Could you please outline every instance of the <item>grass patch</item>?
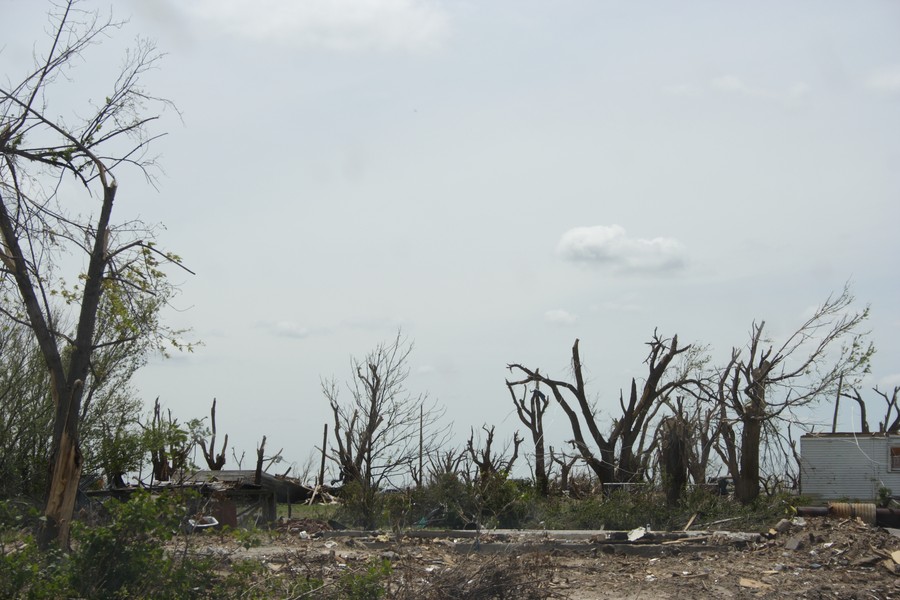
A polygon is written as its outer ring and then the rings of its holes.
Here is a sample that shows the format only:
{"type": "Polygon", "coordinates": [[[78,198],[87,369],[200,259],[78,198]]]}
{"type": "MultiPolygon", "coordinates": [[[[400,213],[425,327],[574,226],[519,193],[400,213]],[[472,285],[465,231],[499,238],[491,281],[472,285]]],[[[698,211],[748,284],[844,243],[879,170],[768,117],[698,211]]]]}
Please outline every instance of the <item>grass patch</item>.
{"type": "MultiPolygon", "coordinates": [[[[313,519],[327,521],[334,518],[336,513],[341,506],[338,504],[315,504],[311,505],[294,503],[290,505],[291,518],[304,519],[313,519]]],[[[288,519],[288,511],[289,505],[286,503],[278,503],[277,506],[276,516],[279,518],[283,517],[288,519]]]]}

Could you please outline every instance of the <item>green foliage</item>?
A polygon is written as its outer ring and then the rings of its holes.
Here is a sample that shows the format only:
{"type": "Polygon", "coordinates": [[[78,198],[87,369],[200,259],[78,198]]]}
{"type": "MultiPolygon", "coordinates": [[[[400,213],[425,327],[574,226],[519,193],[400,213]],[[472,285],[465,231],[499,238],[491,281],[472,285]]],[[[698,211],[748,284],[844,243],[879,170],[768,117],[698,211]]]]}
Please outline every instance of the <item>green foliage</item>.
{"type": "Polygon", "coordinates": [[[129,597],[178,598],[190,597],[205,585],[204,571],[208,570],[202,560],[192,558],[186,554],[176,554],[166,551],[165,544],[172,539],[186,516],[185,498],[167,494],[154,497],[144,492],[137,492],[126,502],[110,501],[107,506],[111,521],[103,526],[87,527],[79,524],[73,531],[77,549],[70,558],[70,579],[72,587],[79,596],[99,599],[129,597]]]}
{"type": "Polygon", "coordinates": [[[382,513],[385,507],[384,496],[372,487],[358,482],[353,482],[345,485],[340,492],[342,503],[335,516],[337,520],[350,525],[368,529],[376,529],[381,522],[382,513]]]}
{"type": "MultiPolygon", "coordinates": [[[[26,496],[32,498],[42,498],[46,487],[54,410],[47,367],[32,332],[0,314],[0,497],[26,496]]],[[[146,453],[138,420],[141,404],[129,382],[133,374],[145,361],[148,346],[139,342],[104,346],[93,353],[82,409],[83,419],[79,425],[84,477],[105,477],[112,479],[139,468],[146,453]]],[[[113,335],[108,321],[112,318],[102,312],[98,317],[98,327],[105,339],[113,335]]],[[[65,363],[71,359],[72,349],[68,345],[60,350],[65,363]]]]}
{"type": "Polygon", "coordinates": [[[481,520],[489,526],[497,526],[503,528],[519,528],[527,526],[532,519],[535,507],[535,493],[532,485],[526,481],[509,479],[505,473],[495,473],[475,482],[474,487],[475,497],[480,513],[481,520]]]}
{"type": "MultiPolygon", "coordinates": [[[[291,506],[291,515],[293,518],[322,520],[325,521],[335,519],[339,506],[335,504],[316,504],[310,505],[303,503],[293,503],[291,506]]],[[[277,517],[288,517],[288,503],[279,503],[277,506],[277,517]]]]}
{"type": "Polygon", "coordinates": [[[320,597],[311,594],[323,587],[323,580],[313,577],[282,577],[272,576],[271,572],[258,560],[240,560],[232,563],[226,574],[216,580],[206,596],[210,598],[240,598],[244,600],[267,600],[273,598],[290,598],[309,597],[315,599],[320,597]]]}
{"type": "Polygon", "coordinates": [[[486,527],[523,528],[535,523],[538,504],[535,491],[529,482],[510,479],[502,473],[495,473],[474,482],[464,482],[455,474],[447,473],[439,476],[422,488],[381,495],[380,500],[383,511],[380,525],[399,529],[410,527],[436,527],[452,529],[462,529],[478,523],[486,527]]]}
{"type": "Polygon", "coordinates": [[[751,504],[744,505],[731,498],[719,495],[707,489],[700,487],[690,489],[676,506],[668,506],[663,493],[648,486],[629,491],[621,490],[608,496],[593,496],[578,500],[563,498],[551,499],[541,506],[541,517],[549,529],[593,529],[628,530],[648,525],[657,530],[675,530],[683,528],[695,514],[694,528],[703,527],[721,521],[727,521],[729,528],[756,529],[765,529],[778,520],[795,512],[792,508],[806,502],[805,498],[783,494],[767,497],[761,497],[751,504]]]}
{"type": "Polygon", "coordinates": [[[262,546],[262,539],[260,536],[258,531],[254,529],[235,528],[230,531],[231,534],[239,545],[244,548],[247,549],[262,546]]]}
{"type": "Polygon", "coordinates": [[[49,598],[63,597],[68,587],[65,575],[58,566],[62,563],[62,556],[55,551],[45,554],[39,552],[33,537],[27,532],[36,522],[38,511],[27,504],[8,501],[0,501],[0,598],[16,598],[20,597],[49,598]]]}
{"type": "Polygon", "coordinates": [[[53,415],[53,403],[49,393],[46,366],[29,331],[0,315],[0,497],[12,497],[23,496],[36,499],[42,497],[49,468],[50,438],[53,415]]]}
{"type": "Polygon", "coordinates": [[[544,506],[544,521],[548,529],[610,529],[614,530],[631,529],[649,524],[659,528],[659,517],[665,512],[663,497],[651,501],[641,492],[632,492],[620,490],[607,497],[601,496],[591,496],[578,500],[563,498],[551,500],[544,506]]]}
{"type": "Polygon", "coordinates": [[[380,561],[373,560],[363,572],[351,572],[344,575],[339,579],[337,586],[340,591],[340,598],[347,600],[377,600],[385,596],[387,591],[385,581],[390,577],[392,570],[390,561],[385,559],[380,561]]]}
{"type": "Polygon", "coordinates": [[[14,543],[6,542],[0,543],[0,598],[11,598],[54,599],[72,596],[67,574],[68,572],[65,557],[55,550],[47,553],[40,552],[32,536],[25,535],[20,537],[14,543]]]}

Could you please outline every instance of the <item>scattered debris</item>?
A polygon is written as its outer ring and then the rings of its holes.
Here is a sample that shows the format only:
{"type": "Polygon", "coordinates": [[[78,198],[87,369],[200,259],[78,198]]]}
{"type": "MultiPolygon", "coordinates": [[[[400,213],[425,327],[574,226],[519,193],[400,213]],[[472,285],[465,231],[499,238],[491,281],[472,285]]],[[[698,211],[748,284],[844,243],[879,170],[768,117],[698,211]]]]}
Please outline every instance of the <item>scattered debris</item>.
{"type": "MultiPolygon", "coordinates": [[[[259,547],[244,548],[232,540],[224,553],[230,562],[254,558],[265,565],[269,577],[293,577],[304,575],[332,583],[349,573],[362,573],[373,561],[391,561],[390,597],[432,600],[466,597],[502,598],[643,598],[710,597],[884,598],[900,596],[900,537],[855,518],[808,518],[774,524],[765,536],[754,532],[705,531],[649,532],[644,527],[628,532],[602,531],[487,531],[476,537],[473,532],[422,530],[392,532],[332,531],[325,522],[304,522],[298,532],[299,520],[284,520],[269,534],[272,540],[259,547]],[[308,532],[309,540],[298,534],[308,532]],[[481,540],[477,550],[473,540],[481,540]]],[[[214,534],[196,537],[210,542],[231,538],[214,534]]],[[[202,551],[220,558],[221,547],[202,551]]]]}
{"type": "Polygon", "coordinates": [[[768,590],[772,588],[772,586],[768,584],[749,578],[741,577],[739,580],[739,586],[741,587],[760,590],[768,590]]]}

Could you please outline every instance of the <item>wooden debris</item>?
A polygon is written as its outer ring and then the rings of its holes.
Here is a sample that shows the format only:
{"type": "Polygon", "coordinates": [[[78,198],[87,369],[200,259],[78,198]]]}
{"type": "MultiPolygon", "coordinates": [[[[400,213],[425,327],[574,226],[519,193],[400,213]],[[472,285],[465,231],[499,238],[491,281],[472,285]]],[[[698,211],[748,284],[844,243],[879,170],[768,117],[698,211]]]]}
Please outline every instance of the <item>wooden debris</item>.
{"type": "Polygon", "coordinates": [[[764,590],[768,590],[772,588],[772,586],[757,580],[741,577],[739,581],[739,586],[751,589],[764,590]]]}
{"type": "Polygon", "coordinates": [[[661,542],[662,545],[682,544],[683,543],[693,542],[698,543],[707,541],[710,537],[708,534],[703,536],[693,536],[680,538],[661,542]]]}
{"type": "Polygon", "coordinates": [[[688,531],[692,525],[699,514],[695,512],[690,518],[683,530],[684,531],[688,531]]]}

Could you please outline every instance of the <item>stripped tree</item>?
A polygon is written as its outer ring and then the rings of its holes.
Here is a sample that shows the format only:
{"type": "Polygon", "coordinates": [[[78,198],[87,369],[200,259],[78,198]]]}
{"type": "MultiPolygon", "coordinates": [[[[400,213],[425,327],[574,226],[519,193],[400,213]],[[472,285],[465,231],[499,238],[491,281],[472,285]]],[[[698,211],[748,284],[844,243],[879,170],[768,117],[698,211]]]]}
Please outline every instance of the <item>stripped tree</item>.
{"type": "Polygon", "coordinates": [[[620,392],[621,416],[614,419],[608,434],[604,434],[598,421],[595,407],[589,398],[584,379],[578,339],[572,347],[572,367],[574,382],[550,378],[533,369],[515,363],[508,365],[509,370],[523,374],[525,378],[509,383],[513,386],[540,383],[545,384],[567,416],[573,433],[571,443],[590,469],[596,474],[602,484],[636,481],[643,478],[642,461],[652,445],[648,437],[649,425],[663,405],[663,400],[674,391],[697,382],[693,375],[695,354],[691,346],[679,347],[677,336],[667,340],[654,333],[647,358],[648,374],[640,388],[636,380],[632,379],[628,404],[620,392]],[[673,360],[681,355],[684,359],[680,368],[669,370],[673,360]]]}
{"type": "Polygon", "coordinates": [[[169,103],[149,95],[140,85],[141,78],[161,57],[150,42],[139,40],[106,90],[93,90],[88,97],[103,99],[74,105],[57,83],[71,81],[73,69],[85,60],[89,49],[111,34],[120,24],[83,10],[73,0],[51,5],[51,36],[46,50],[15,84],[0,87],[0,254],[2,261],[3,310],[10,319],[31,328],[50,376],[50,391],[54,404],[54,423],[50,454],[50,477],[39,540],[43,547],[54,541],[66,547],[83,460],[79,442],[84,395],[92,375],[92,359],[96,349],[148,337],[162,339],[155,315],[171,291],[160,264],[179,261],[176,256],[158,251],[154,243],[154,227],[135,221],[116,224],[112,215],[118,189],[117,172],[132,166],[152,180],[153,158],[147,155],[148,145],[155,137],[149,128],[159,115],[146,113],[151,105],[163,110],[169,103]],[[97,316],[103,300],[109,303],[112,326],[103,340],[97,334],[97,316]],[[59,272],[73,255],[82,257],[85,267],[64,278],[59,272]]]}
{"type": "Polygon", "coordinates": [[[514,432],[512,453],[508,456],[509,444],[505,445],[499,453],[493,445],[494,441],[495,426],[488,427],[483,424],[482,429],[486,434],[483,446],[477,438],[473,427],[469,436],[466,447],[472,462],[477,468],[478,478],[484,480],[497,475],[507,476],[518,458],[520,446],[523,440],[519,435],[518,431],[514,432]]]}
{"type": "Polygon", "coordinates": [[[211,408],[210,415],[210,433],[211,437],[208,446],[204,435],[200,435],[197,440],[200,446],[203,455],[209,469],[215,471],[221,470],[226,462],[226,452],[228,444],[228,434],[225,435],[222,445],[222,451],[216,455],[215,450],[217,430],[216,423],[216,399],[214,398],[211,408]]]}
{"type": "Polygon", "coordinates": [[[527,386],[522,386],[522,394],[519,398],[514,387],[507,379],[506,384],[520,420],[530,431],[534,448],[534,475],[535,487],[540,495],[546,497],[549,493],[548,467],[547,469],[543,421],[543,417],[549,405],[549,398],[539,390],[539,382],[529,395],[527,386]]]}
{"type": "Polygon", "coordinates": [[[764,337],[765,321],[752,322],[749,340],[745,348],[733,348],[729,362],[718,371],[714,384],[705,390],[718,412],[720,441],[716,448],[734,481],[736,498],[745,503],[752,502],[760,494],[760,466],[767,439],[779,439],[781,424],[801,421],[796,410],[836,396],[839,382],[853,387],[868,370],[869,360],[875,348],[866,341],[866,332],[858,331],[868,315],[868,307],[858,311],[852,309],[854,298],[846,285],[840,294],[829,296],[801,326],[777,344],[764,337]]]}
{"type": "Polygon", "coordinates": [[[401,484],[410,477],[418,464],[420,455],[428,456],[444,442],[445,433],[437,428],[437,422],[444,412],[424,394],[412,395],[406,388],[412,346],[399,331],[393,341],[380,344],[362,360],[351,359],[353,378],[347,385],[349,396],[346,401],[341,397],[339,385],[333,380],[322,383],[323,392],[330,405],[334,420],[332,459],[338,464],[340,481],[358,491],[363,525],[374,526],[376,493],[384,486],[401,484]]]}

